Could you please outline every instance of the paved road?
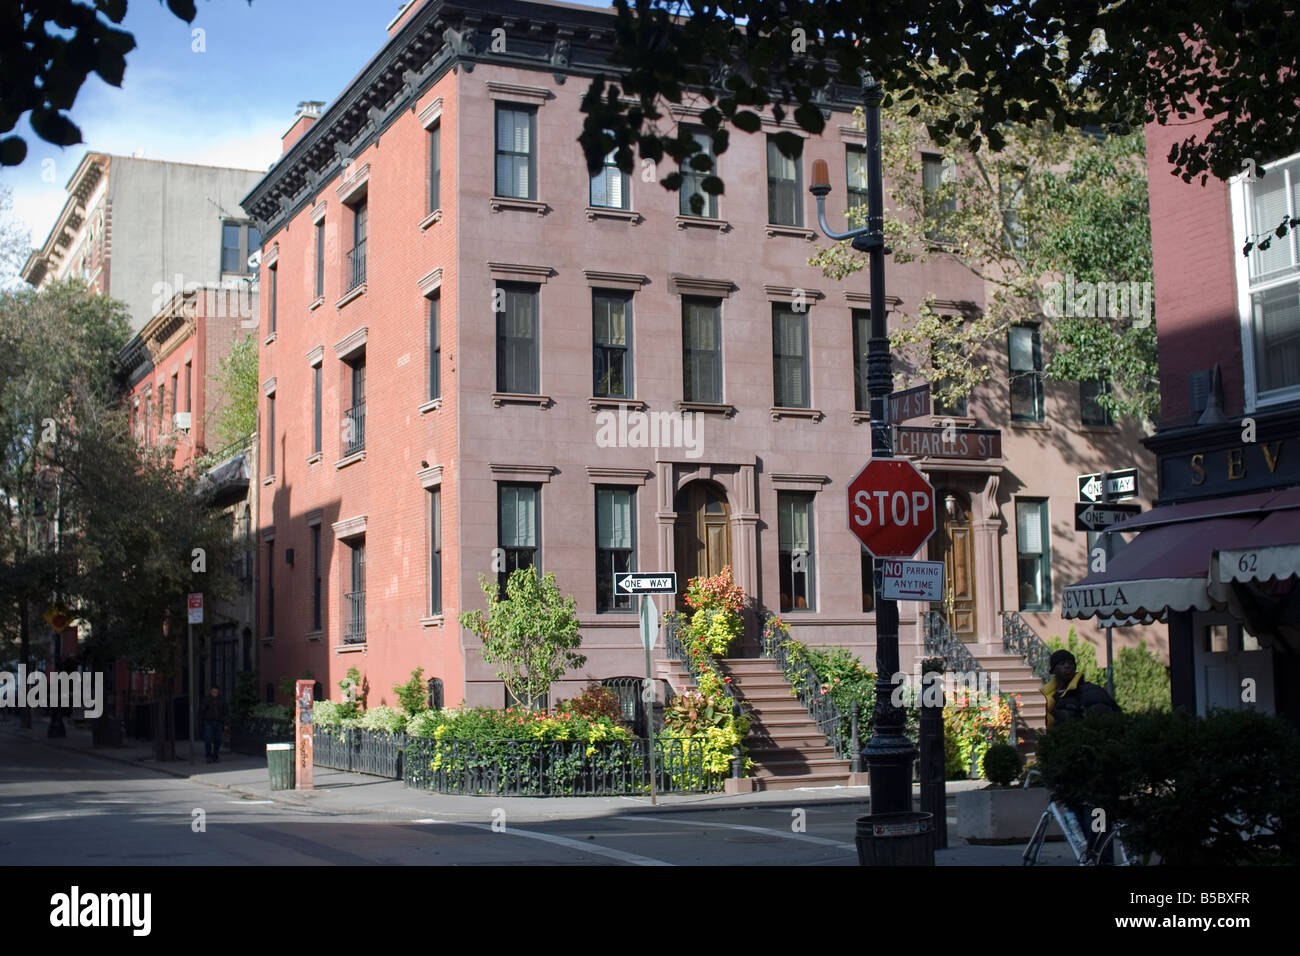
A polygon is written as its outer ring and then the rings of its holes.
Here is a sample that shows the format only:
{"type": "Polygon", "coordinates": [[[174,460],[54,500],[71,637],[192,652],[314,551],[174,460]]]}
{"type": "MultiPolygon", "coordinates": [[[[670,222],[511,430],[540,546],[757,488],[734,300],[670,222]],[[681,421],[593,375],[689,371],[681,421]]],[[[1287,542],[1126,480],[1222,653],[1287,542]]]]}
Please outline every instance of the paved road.
{"type": "Polygon", "coordinates": [[[712,865],[856,866],[852,821],[866,809],[861,803],[809,804],[799,816],[786,806],[629,813],[574,819],[512,821],[484,798],[482,820],[405,814],[325,812],[242,798],[228,790],[163,775],[146,769],[0,735],[0,862],[11,865],[214,865],[321,864],[572,865],[712,865]],[[195,833],[194,823],[201,815],[205,829],[195,833]]]}

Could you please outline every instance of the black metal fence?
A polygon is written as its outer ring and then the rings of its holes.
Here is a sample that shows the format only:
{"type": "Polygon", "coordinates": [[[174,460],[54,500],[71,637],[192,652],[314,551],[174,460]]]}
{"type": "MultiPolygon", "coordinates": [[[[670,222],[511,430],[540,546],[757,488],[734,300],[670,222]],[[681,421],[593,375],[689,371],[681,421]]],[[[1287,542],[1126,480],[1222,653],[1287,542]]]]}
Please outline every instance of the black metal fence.
{"type": "Polygon", "coordinates": [[[403,776],[403,753],[409,742],[405,734],[354,728],[333,728],[315,727],[313,733],[313,763],[317,766],[396,779],[403,776]]]}
{"type": "MultiPolygon", "coordinates": [[[[581,741],[445,740],[414,738],[407,741],[403,780],[410,787],[451,794],[529,796],[612,796],[648,793],[650,779],[647,740],[637,739],[590,744],[581,741]]],[[[660,792],[708,792],[722,789],[724,776],[707,768],[704,740],[656,740],[655,745],[657,787],[660,792]]]]}

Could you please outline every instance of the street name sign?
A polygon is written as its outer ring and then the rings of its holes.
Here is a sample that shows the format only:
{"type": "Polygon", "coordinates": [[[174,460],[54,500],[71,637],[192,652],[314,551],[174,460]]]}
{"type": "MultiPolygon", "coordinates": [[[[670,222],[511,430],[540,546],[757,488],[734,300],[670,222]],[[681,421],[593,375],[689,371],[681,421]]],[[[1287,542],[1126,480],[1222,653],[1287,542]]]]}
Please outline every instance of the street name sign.
{"type": "Polygon", "coordinates": [[[622,572],[615,574],[615,592],[623,594],[655,594],[668,593],[675,594],[677,590],[676,572],[622,572]]]}
{"type": "Polygon", "coordinates": [[[1081,500],[1099,502],[1107,500],[1118,500],[1135,497],[1139,494],[1138,469],[1132,468],[1106,473],[1096,473],[1077,476],[1079,496],[1081,500]]]}
{"type": "Polygon", "coordinates": [[[882,579],[881,596],[889,599],[934,602],[942,601],[944,578],[944,565],[942,561],[919,561],[885,560],[882,564],[882,579]]]}
{"type": "Polygon", "coordinates": [[[930,384],[925,384],[892,393],[888,396],[888,419],[891,424],[931,415],[931,397],[930,384]]]}
{"type": "Polygon", "coordinates": [[[874,558],[910,558],[935,532],[934,490],[912,462],[897,458],[873,458],[848,485],[849,529],[874,558]]]}
{"type": "Polygon", "coordinates": [[[187,599],[188,619],[188,623],[193,624],[203,623],[203,597],[202,593],[190,593],[187,599]]]}
{"type": "Polygon", "coordinates": [[[894,450],[896,455],[919,458],[937,458],[967,460],[986,460],[1002,458],[1001,433],[998,429],[953,428],[913,426],[897,426],[894,430],[894,450]]]}
{"type": "Polygon", "coordinates": [[[1141,513],[1142,507],[1138,504],[1075,502],[1075,529],[1079,531],[1090,531],[1097,532],[1105,530],[1115,524],[1141,513]]]}

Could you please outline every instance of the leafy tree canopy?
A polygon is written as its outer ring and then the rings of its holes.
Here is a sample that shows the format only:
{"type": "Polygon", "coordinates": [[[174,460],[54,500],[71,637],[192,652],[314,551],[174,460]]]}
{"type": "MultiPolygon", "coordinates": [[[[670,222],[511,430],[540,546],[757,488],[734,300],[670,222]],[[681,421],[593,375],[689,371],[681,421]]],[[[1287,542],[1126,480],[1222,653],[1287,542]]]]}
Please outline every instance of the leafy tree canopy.
{"type": "MultiPolygon", "coordinates": [[[[580,140],[593,175],[611,150],[623,172],[632,172],[634,151],[658,163],[666,154],[682,165],[698,151],[693,139],[665,118],[664,103],[680,103],[689,91],[697,91],[710,106],[698,119],[711,134],[715,153],[725,152],[730,127],[752,133],[761,129],[759,111],[769,106],[778,118],[789,116],[805,131],[818,135],[826,123],[822,112],[828,80],[855,83],[864,68],[883,84],[886,107],[898,103],[915,114],[961,91],[971,94],[970,112],[952,111],[929,119],[930,135],[941,146],[957,138],[973,153],[986,145],[996,153],[1006,145],[1009,125],[1048,122],[1058,131],[1098,124],[1142,125],[1147,122],[1185,124],[1187,135],[1169,151],[1173,171],[1185,179],[1234,176],[1248,157],[1260,161],[1300,150],[1297,103],[1300,98],[1300,19],[1263,0],[1159,0],[1089,5],[1063,0],[1016,0],[991,6],[983,0],[884,0],[785,2],[754,0],[690,3],[679,0],[613,0],[617,13],[615,62],[620,74],[594,78],[582,105],[587,117],[580,140]]],[[[801,139],[789,132],[776,137],[785,155],[799,155],[801,139]]],[[[682,178],[676,173],[660,180],[665,188],[678,190],[682,178]]],[[[721,193],[724,183],[715,176],[701,188],[721,193]]]]}

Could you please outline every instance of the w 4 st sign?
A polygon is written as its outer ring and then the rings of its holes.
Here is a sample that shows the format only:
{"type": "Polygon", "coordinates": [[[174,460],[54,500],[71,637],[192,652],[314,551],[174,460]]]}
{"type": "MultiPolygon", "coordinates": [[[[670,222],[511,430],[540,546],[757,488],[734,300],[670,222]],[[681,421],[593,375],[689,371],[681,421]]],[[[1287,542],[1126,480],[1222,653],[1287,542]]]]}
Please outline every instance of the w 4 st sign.
{"type": "Polygon", "coordinates": [[[934,533],[936,524],[933,488],[909,460],[889,458],[873,458],[848,485],[849,529],[875,558],[908,558],[917,552],[934,533]]]}

